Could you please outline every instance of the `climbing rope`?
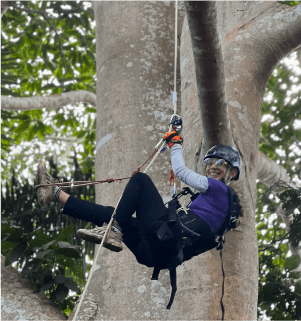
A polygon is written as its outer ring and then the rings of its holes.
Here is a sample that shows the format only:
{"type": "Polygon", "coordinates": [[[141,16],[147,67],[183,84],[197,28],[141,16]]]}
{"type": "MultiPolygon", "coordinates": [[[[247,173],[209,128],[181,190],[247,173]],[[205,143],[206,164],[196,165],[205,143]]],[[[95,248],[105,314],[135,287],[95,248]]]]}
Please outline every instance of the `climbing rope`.
{"type": "Polygon", "coordinates": [[[97,181],[82,181],[64,182],[60,183],[44,184],[36,185],[35,188],[44,187],[54,186],[54,185],[63,187],[64,189],[69,188],[77,187],[82,186],[94,185],[107,182],[107,183],[111,183],[117,181],[121,181],[126,179],[130,179],[133,175],[139,172],[140,172],[141,168],[156,154],[158,150],[156,148],[155,151],[150,156],[141,166],[137,168],[137,170],[132,173],[131,177],[119,178],[110,178],[105,180],[97,181]]]}
{"type": "MultiPolygon", "coordinates": [[[[178,1],[176,0],[175,3],[175,51],[174,74],[174,81],[173,104],[173,110],[174,114],[172,117],[176,115],[177,105],[176,82],[177,58],[177,27],[178,5],[178,1]]],[[[101,249],[111,230],[112,225],[115,214],[118,206],[122,197],[122,195],[118,201],[106,230],[105,234],[99,247],[96,256],[93,262],[97,262],[101,249]]],[[[156,145],[154,153],[150,156],[148,160],[135,172],[140,171],[141,167],[152,157],[152,160],[144,171],[145,174],[160,153],[157,151],[161,151],[165,142],[162,138],[161,141],[156,145]]],[[[83,292],[81,295],[80,301],[73,320],[76,321],[77,316],[80,310],[83,299],[90,282],[92,276],[94,272],[96,264],[93,264],[92,268],[91,268],[87,282],[83,292]]],[[[96,184],[101,181],[85,183],[88,185],[96,184]]],[[[173,131],[172,130],[172,125],[169,126],[169,132],[173,131]]],[[[113,179],[109,179],[109,180],[105,180],[110,183],[113,179]]],[[[176,190],[174,181],[174,183],[174,193],[176,190]]],[[[114,179],[117,180],[122,180],[120,179],[114,179]]],[[[54,184],[57,185],[59,184],[54,184]]],[[[75,185],[78,186],[80,185],[75,185]]]]}

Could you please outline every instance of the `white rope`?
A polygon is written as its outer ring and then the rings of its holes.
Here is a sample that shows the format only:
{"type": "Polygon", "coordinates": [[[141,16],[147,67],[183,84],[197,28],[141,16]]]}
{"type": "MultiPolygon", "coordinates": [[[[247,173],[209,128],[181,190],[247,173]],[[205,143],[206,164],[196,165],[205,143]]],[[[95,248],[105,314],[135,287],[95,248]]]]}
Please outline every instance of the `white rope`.
{"type": "MultiPolygon", "coordinates": [[[[173,102],[173,111],[174,115],[176,114],[177,110],[177,94],[176,90],[177,70],[177,40],[178,18],[178,1],[176,0],[175,5],[175,52],[174,57],[175,55],[174,66],[174,83],[173,102]],[[175,95],[175,100],[174,98],[175,95]]],[[[176,179],[174,179],[173,193],[176,194],[176,179]]],[[[171,132],[171,127],[170,125],[169,132],[171,132]]]]}
{"type": "MultiPolygon", "coordinates": [[[[123,196],[121,196],[118,201],[106,230],[105,234],[99,247],[95,258],[91,269],[89,275],[86,285],[85,285],[83,293],[81,295],[80,301],[73,319],[73,321],[76,321],[77,316],[80,310],[83,299],[85,295],[90,282],[92,276],[94,272],[96,264],[94,264],[94,262],[97,262],[99,255],[104,243],[108,234],[111,230],[111,228],[117,208],[119,204],[122,197],[123,196]]],[[[178,1],[176,0],[175,5],[175,51],[174,74],[174,92],[173,96],[176,95],[176,81],[177,59],[177,27],[178,5],[178,1]]],[[[160,146],[157,151],[157,152],[143,173],[147,173],[146,172],[160,153],[160,151],[166,142],[164,141],[160,146]]],[[[174,106],[174,110],[173,111],[175,115],[176,113],[177,107],[177,103],[176,98],[173,102],[174,106]]],[[[171,132],[172,128],[171,124],[169,127],[169,132],[171,132]]],[[[175,187],[175,182],[174,184],[174,189],[175,187]]]]}

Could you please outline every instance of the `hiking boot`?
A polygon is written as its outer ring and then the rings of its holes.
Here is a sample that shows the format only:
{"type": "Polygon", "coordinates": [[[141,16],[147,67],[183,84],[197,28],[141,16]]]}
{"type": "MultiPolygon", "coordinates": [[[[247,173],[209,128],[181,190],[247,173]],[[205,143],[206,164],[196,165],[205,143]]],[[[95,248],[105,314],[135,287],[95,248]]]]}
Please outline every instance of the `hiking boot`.
{"type": "MultiPolygon", "coordinates": [[[[99,244],[101,243],[105,233],[107,229],[108,224],[104,223],[102,227],[96,227],[93,229],[80,229],[76,232],[81,238],[85,240],[94,243],[99,244]]],[[[113,226],[103,245],[105,247],[115,252],[120,252],[122,249],[122,240],[123,233],[114,231],[114,227],[113,226]]]]}
{"type": "MultiPolygon", "coordinates": [[[[39,205],[43,206],[54,201],[57,201],[57,199],[54,195],[54,191],[55,185],[47,187],[39,187],[37,191],[39,205]]],[[[44,185],[48,184],[59,183],[59,180],[58,180],[54,178],[48,173],[47,172],[45,165],[41,162],[38,164],[38,168],[35,179],[37,185],[44,185]]]]}

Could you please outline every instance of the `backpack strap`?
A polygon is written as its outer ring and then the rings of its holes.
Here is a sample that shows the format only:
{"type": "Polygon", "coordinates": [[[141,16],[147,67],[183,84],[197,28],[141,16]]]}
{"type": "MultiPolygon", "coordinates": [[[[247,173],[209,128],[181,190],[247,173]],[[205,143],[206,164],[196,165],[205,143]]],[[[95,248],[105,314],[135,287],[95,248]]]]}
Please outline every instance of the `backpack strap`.
{"type": "Polygon", "coordinates": [[[223,236],[227,232],[236,227],[232,224],[232,220],[236,220],[238,218],[240,211],[241,206],[238,204],[237,197],[236,193],[232,187],[228,186],[227,185],[228,189],[229,206],[228,211],[226,217],[223,222],[221,226],[217,229],[213,231],[216,236],[223,236]]]}
{"type": "Polygon", "coordinates": [[[171,287],[172,289],[170,298],[169,302],[167,306],[167,309],[170,309],[172,304],[177,290],[176,277],[176,268],[172,268],[171,270],[170,268],[170,277],[171,287]]]}
{"type": "Polygon", "coordinates": [[[161,269],[157,267],[155,267],[153,271],[152,277],[151,280],[158,280],[159,274],[161,269]]]}

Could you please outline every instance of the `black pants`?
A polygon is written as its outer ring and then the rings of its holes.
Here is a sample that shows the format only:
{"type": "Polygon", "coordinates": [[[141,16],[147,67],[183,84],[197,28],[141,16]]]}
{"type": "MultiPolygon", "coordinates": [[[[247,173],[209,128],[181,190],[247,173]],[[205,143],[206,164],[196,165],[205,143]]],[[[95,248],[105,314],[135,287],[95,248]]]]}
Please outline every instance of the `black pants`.
{"type": "MultiPolygon", "coordinates": [[[[142,173],[136,173],[130,180],[125,189],[114,217],[124,232],[123,241],[130,250],[135,254],[138,245],[141,240],[141,235],[159,218],[167,214],[168,210],[165,206],[162,198],[149,176],[142,173]],[[136,218],[131,216],[136,212],[136,218]]],[[[70,196],[63,209],[63,213],[73,217],[91,222],[99,226],[110,221],[114,208],[110,206],[103,206],[75,198],[70,196]]],[[[180,220],[183,224],[191,230],[202,235],[205,239],[212,234],[209,225],[192,212],[190,210],[188,215],[181,213],[180,220]]],[[[183,229],[183,236],[185,236],[185,229],[183,229]]]]}

